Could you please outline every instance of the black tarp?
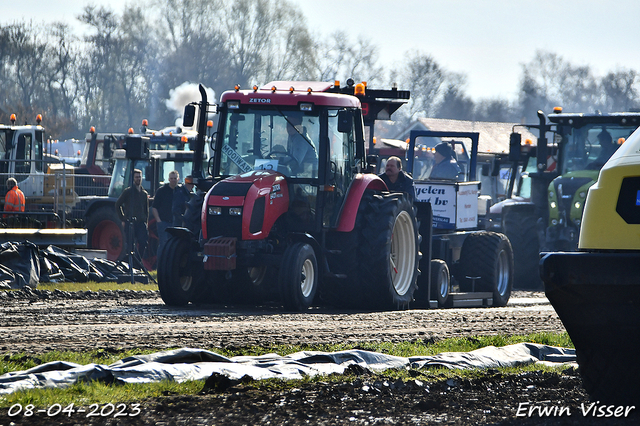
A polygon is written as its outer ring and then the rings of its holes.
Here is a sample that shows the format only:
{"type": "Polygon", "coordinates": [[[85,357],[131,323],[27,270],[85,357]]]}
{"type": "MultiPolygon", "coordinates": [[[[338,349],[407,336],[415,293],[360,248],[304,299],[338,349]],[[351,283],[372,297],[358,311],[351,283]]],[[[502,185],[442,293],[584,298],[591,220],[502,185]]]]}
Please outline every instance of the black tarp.
{"type": "MultiPolygon", "coordinates": [[[[67,251],[56,246],[50,246],[39,250],[35,244],[29,242],[19,243],[8,242],[0,245],[0,288],[20,289],[26,286],[37,288],[37,283],[56,282],[84,282],[93,281],[97,282],[116,281],[118,276],[127,275],[131,273],[128,263],[120,261],[116,262],[98,258],[90,260],[81,255],[67,251]]],[[[139,274],[143,272],[134,268],[134,274],[139,274]]]]}

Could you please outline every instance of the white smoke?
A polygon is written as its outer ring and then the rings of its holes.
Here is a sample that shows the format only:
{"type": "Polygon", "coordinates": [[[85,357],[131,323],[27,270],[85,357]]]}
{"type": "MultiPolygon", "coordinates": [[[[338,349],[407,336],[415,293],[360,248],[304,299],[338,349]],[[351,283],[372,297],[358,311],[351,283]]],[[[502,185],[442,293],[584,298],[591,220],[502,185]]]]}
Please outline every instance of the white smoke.
{"type": "MultiPolygon", "coordinates": [[[[165,102],[168,109],[178,112],[178,117],[176,120],[176,126],[182,126],[182,116],[184,112],[184,107],[192,102],[201,102],[201,96],[199,90],[199,85],[193,83],[185,82],[177,87],[169,91],[169,98],[165,102]]],[[[205,90],[207,94],[207,98],[210,103],[215,101],[215,93],[213,89],[205,87],[205,90]]]]}

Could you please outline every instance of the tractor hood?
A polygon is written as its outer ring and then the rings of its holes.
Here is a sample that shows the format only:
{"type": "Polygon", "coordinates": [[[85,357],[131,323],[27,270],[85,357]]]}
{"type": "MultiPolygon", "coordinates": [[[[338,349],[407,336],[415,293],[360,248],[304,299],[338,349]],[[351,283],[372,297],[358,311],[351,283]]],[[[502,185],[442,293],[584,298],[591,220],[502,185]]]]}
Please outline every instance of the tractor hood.
{"type": "Polygon", "coordinates": [[[219,182],[210,189],[206,197],[202,214],[203,218],[203,237],[207,239],[219,236],[235,237],[241,240],[253,240],[266,238],[276,220],[288,210],[289,200],[288,186],[285,177],[280,173],[272,171],[251,171],[246,173],[230,177],[219,182]]]}

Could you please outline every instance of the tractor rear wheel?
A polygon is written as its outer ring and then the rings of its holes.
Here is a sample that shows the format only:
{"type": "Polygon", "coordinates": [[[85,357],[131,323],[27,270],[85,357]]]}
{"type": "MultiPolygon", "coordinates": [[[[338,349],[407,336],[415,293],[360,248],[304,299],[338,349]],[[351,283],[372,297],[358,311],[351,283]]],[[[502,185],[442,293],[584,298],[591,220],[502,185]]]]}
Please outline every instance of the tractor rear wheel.
{"type": "Polygon", "coordinates": [[[158,285],[161,297],[165,304],[171,306],[182,306],[186,305],[190,302],[197,303],[202,301],[206,289],[204,275],[204,268],[201,262],[191,259],[190,243],[187,239],[174,236],[170,236],[161,254],[158,266],[158,285]]]}
{"type": "Polygon", "coordinates": [[[520,289],[528,289],[533,290],[542,288],[542,283],[538,271],[540,259],[540,255],[539,240],[537,232],[537,219],[532,210],[528,205],[521,206],[516,205],[505,207],[502,220],[504,232],[507,236],[512,246],[514,261],[514,287],[520,289]]]}
{"type": "Polygon", "coordinates": [[[123,257],[126,252],[125,245],[124,231],[120,220],[115,211],[113,205],[100,208],[91,214],[87,221],[86,225],[88,230],[87,239],[90,248],[106,250],[108,260],[115,261],[123,257]]]}
{"type": "Polygon", "coordinates": [[[286,249],[283,257],[279,275],[279,282],[281,298],[285,309],[295,311],[304,311],[310,307],[315,296],[318,286],[318,269],[316,256],[314,250],[309,244],[299,242],[291,245],[286,249]]]}
{"type": "Polygon", "coordinates": [[[475,291],[493,292],[493,306],[506,306],[511,294],[513,283],[513,254],[509,240],[505,235],[492,232],[475,232],[467,236],[462,246],[460,258],[460,270],[463,276],[458,280],[465,291],[470,291],[475,279],[475,291]]]}
{"type": "Polygon", "coordinates": [[[366,308],[397,309],[406,308],[412,300],[416,288],[419,271],[418,267],[421,255],[419,250],[420,240],[414,207],[406,195],[397,194],[363,196],[359,211],[356,226],[359,232],[358,253],[358,275],[357,280],[362,293],[358,296],[367,304],[366,308]]]}

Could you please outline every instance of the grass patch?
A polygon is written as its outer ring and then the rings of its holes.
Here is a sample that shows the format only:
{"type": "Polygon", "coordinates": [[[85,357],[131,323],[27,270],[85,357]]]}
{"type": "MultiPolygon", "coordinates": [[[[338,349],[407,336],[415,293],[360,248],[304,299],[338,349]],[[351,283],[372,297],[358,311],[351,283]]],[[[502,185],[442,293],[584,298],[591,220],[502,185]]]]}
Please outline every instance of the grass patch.
{"type": "MultiPolygon", "coordinates": [[[[483,336],[463,338],[453,338],[432,342],[370,343],[303,346],[282,345],[278,346],[225,349],[213,348],[211,350],[227,357],[273,353],[284,355],[306,350],[331,352],[354,349],[368,350],[403,357],[422,355],[433,355],[443,352],[466,352],[488,346],[502,346],[524,342],[529,342],[564,347],[574,347],[568,334],[537,333],[528,335],[508,336],[483,336]]],[[[7,395],[0,395],[0,407],[9,407],[17,403],[24,405],[32,404],[38,407],[47,407],[57,403],[64,407],[72,403],[78,406],[85,405],[137,401],[169,395],[193,395],[202,391],[203,381],[193,381],[179,384],[174,382],[165,381],[160,383],[118,385],[95,382],[77,384],[65,389],[36,389],[17,392],[7,395]]],[[[92,363],[108,365],[129,356],[156,352],[149,350],[144,351],[136,350],[118,352],[101,350],[86,353],[68,352],[49,352],[37,356],[21,354],[6,354],[0,358],[0,375],[12,371],[24,370],[49,361],[66,361],[84,365],[92,363]]],[[[273,379],[253,382],[252,386],[259,389],[288,389],[306,382],[322,381],[337,382],[352,381],[354,377],[335,375],[287,381],[273,379]]],[[[488,374],[483,370],[462,371],[439,368],[419,370],[421,380],[434,381],[455,377],[472,378],[488,374]]],[[[531,365],[515,368],[503,368],[498,370],[504,374],[516,374],[528,371],[558,371],[555,367],[531,365]]],[[[379,375],[386,378],[409,380],[414,378],[409,370],[389,370],[379,375]]]]}

